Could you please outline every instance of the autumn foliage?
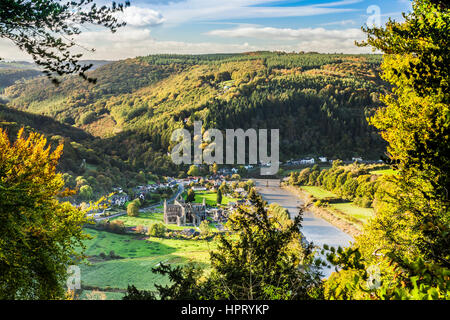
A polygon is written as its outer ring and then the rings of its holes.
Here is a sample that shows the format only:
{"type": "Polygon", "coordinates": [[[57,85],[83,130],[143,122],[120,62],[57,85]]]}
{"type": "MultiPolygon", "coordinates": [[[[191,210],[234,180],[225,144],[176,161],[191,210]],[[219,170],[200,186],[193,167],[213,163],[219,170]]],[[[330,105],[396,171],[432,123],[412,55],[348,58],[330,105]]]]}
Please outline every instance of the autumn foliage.
{"type": "Polygon", "coordinates": [[[62,144],[53,151],[47,145],[47,140],[41,134],[31,133],[26,138],[23,129],[20,130],[15,141],[11,143],[5,131],[0,129],[0,299],[55,299],[64,297],[67,265],[74,264],[74,259],[78,256],[75,251],[76,246],[82,245],[81,240],[85,238],[81,229],[87,220],[84,212],[75,208],[69,203],[59,202],[58,197],[65,196],[72,191],[63,190],[64,182],[60,174],[56,172],[56,167],[63,150],[62,144]]]}

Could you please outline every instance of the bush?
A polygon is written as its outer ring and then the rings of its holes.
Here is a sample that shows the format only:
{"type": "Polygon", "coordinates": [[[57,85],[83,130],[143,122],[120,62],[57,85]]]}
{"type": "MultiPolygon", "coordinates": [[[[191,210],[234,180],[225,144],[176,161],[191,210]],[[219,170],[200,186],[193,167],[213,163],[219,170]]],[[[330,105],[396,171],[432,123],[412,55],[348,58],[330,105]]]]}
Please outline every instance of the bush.
{"type": "Polygon", "coordinates": [[[144,234],[145,232],[145,227],[141,225],[138,225],[135,230],[136,233],[140,234],[144,234]]]}
{"type": "Polygon", "coordinates": [[[111,232],[120,234],[124,234],[125,232],[125,227],[124,222],[119,220],[116,220],[106,225],[107,227],[106,229],[111,232]]]}
{"type": "Polygon", "coordinates": [[[361,207],[366,208],[370,208],[372,205],[372,200],[369,199],[365,197],[357,197],[354,201],[355,204],[361,207]]]}
{"type": "Polygon", "coordinates": [[[109,258],[112,259],[119,259],[123,257],[120,256],[115,254],[115,253],[112,249],[109,253],[109,258]]]}
{"type": "Polygon", "coordinates": [[[227,71],[222,71],[224,72],[219,72],[215,74],[215,81],[218,82],[228,81],[231,80],[231,76],[229,72],[227,71]]]}
{"type": "Polygon", "coordinates": [[[309,180],[309,176],[311,172],[311,170],[308,166],[308,168],[303,169],[300,173],[297,179],[296,184],[300,185],[304,185],[308,184],[309,180]]]}
{"type": "Polygon", "coordinates": [[[127,215],[131,217],[135,217],[139,216],[139,211],[140,203],[139,199],[136,199],[134,200],[128,204],[127,209],[127,215]]]}
{"type": "Polygon", "coordinates": [[[195,192],[191,189],[189,189],[187,193],[186,202],[191,202],[195,201],[195,192]]]}
{"type": "Polygon", "coordinates": [[[156,223],[151,226],[148,233],[150,235],[148,236],[159,237],[164,237],[166,232],[166,228],[164,224],[160,223],[156,223]]]}
{"type": "Polygon", "coordinates": [[[207,220],[203,220],[200,225],[199,227],[200,231],[200,234],[203,236],[209,236],[211,232],[210,228],[209,223],[207,220]]]}
{"type": "Polygon", "coordinates": [[[80,122],[82,125],[86,125],[91,123],[95,121],[97,117],[95,112],[91,111],[84,114],[80,117],[80,122]]]}
{"type": "Polygon", "coordinates": [[[319,207],[323,206],[325,204],[320,200],[318,200],[314,202],[314,206],[319,207]]]}
{"type": "Polygon", "coordinates": [[[161,201],[161,196],[158,194],[152,194],[151,197],[151,201],[157,203],[161,201]]]}

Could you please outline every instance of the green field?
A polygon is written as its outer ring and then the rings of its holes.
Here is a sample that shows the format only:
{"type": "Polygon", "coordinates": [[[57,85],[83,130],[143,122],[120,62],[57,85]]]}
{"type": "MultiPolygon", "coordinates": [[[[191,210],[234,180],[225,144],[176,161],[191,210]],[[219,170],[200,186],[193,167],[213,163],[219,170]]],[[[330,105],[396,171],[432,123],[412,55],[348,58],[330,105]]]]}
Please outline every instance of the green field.
{"type": "MultiPolygon", "coordinates": [[[[161,262],[172,264],[184,264],[191,261],[208,267],[209,259],[209,251],[214,248],[214,242],[203,240],[181,240],[156,238],[140,239],[135,235],[122,235],[90,229],[85,230],[94,238],[86,242],[86,255],[90,258],[91,264],[81,266],[83,286],[98,288],[99,296],[108,299],[120,299],[125,292],[116,292],[125,290],[129,284],[133,284],[139,289],[154,290],[154,283],[165,284],[169,281],[160,275],[151,273],[151,269],[161,262]],[[105,260],[99,257],[100,253],[108,255],[111,250],[116,254],[123,259],[105,260]]],[[[141,212],[138,217],[121,216],[111,219],[121,221],[128,227],[141,225],[147,227],[157,223],[163,223],[162,205],[150,212],[141,212]]],[[[179,226],[171,224],[165,226],[173,230],[179,230],[193,227],[187,226],[179,226]]],[[[80,299],[89,299],[88,295],[93,290],[83,290],[80,299]]],[[[218,232],[216,226],[211,222],[211,231],[218,232]]],[[[206,196],[213,196],[200,191],[206,196]]],[[[202,203],[202,197],[197,201],[202,203]]]]}
{"type": "Polygon", "coordinates": [[[330,208],[331,207],[340,211],[359,220],[364,224],[368,222],[368,220],[374,216],[374,212],[373,208],[363,208],[356,205],[351,202],[348,202],[344,203],[336,203],[330,204],[330,208]]]}
{"type": "MultiPolygon", "coordinates": [[[[217,197],[217,193],[216,192],[206,191],[196,191],[195,194],[195,198],[194,202],[197,203],[201,203],[203,202],[203,198],[205,198],[205,201],[208,206],[216,206],[217,204],[217,200],[216,202],[217,197]]],[[[230,202],[232,202],[236,201],[236,199],[228,197],[227,198],[224,194],[222,197],[222,205],[226,205],[230,202]]]]}
{"type": "MultiPolygon", "coordinates": [[[[153,237],[143,240],[133,235],[122,235],[101,231],[86,229],[87,233],[94,237],[86,242],[86,254],[91,257],[91,265],[81,265],[81,272],[82,285],[98,288],[101,292],[111,290],[111,288],[125,290],[129,284],[133,284],[139,289],[154,289],[154,283],[166,284],[168,280],[160,275],[152,273],[151,269],[161,262],[171,264],[184,264],[190,261],[195,262],[207,267],[209,260],[209,251],[214,249],[214,242],[202,240],[181,240],[154,238],[153,237]],[[103,251],[106,255],[112,250],[123,259],[103,260],[97,256],[103,251]]],[[[107,297],[112,299],[120,297],[120,293],[114,292],[108,292],[107,297]]],[[[87,293],[83,292],[82,298],[87,293]]]]}
{"type": "Polygon", "coordinates": [[[337,198],[337,195],[320,187],[316,186],[303,186],[300,188],[308,193],[309,193],[314,197],[318,199],[331,198],[337,198]]]}
{"type": "MultiPolygon", "coordinates": [[[[363,223],[367,223],[370,218],[374,216],[374,212],[373,208],[363,208],[356,205],[352,202],[343,202],[341,203],[331,203],[328,205],[332,208],[337,210],[362,222],[363,223]]],[[[333,198],[339,198],[337,195],[321,187],[313,186],[302,186],[301,189],[311,194],[314,198],[318,199],[333,198]]]]}

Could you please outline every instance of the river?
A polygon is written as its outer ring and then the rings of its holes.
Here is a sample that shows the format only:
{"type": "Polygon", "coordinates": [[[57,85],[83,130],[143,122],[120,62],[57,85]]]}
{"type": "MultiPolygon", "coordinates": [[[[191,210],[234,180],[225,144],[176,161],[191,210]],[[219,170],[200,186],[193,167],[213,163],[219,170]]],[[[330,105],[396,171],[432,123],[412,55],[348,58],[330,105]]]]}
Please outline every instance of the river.
{"type": "MultiPolygon", "coordinates": [[[[338,246],[345,247],[349,246],[353,238],[328,222],[309,211],[303,211],[303,217],[302,228],[301,230],[307,241],[321,247],[325,244],[336,247],[338,246]]],[[[280,187],[278,179],[254,179],[257,189],[257,190],[268,203],[277,203],[288,210],[292,218],[298,215],[299,211],[298,207],[302,205],[303,203],[296,194],[280,187]]],[[[331,270],[324,270],[324,275],[327,276],[333,271],[331,270]]]]}

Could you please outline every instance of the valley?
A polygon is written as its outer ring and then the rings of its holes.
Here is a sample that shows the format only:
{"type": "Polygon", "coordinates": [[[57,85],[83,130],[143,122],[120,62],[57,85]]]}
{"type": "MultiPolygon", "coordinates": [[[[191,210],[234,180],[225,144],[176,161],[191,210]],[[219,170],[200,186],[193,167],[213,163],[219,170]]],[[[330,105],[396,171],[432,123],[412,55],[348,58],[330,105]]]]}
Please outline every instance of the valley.
{"type": "MultiPolygon", "coordinates": [[[[328,300],[446,300],[450,299],[450,186],[449,45],[450,6],[441,0],[383,1],[121,1],[108,4],[97,0],[63,1],[55,0],[1,0],[0,5],[0,300],[117,300],[141,302],[145,312],[162,311],[168,320],[191,315],[228,316],[257,314],[271,319],[283,317],[282,312],[306,313],[304,306],[314,307],[328,300]],[[278,304],[271,300],[291,300],[278,304]]],[[[79,301],[72,301],[64,306],[78,308],[79,301]]],[[[329,310],[337,314],[336,303],[329,310]]]]}
{"type": "Polygon", "coordinates": [[[180,55],[157,55],[113,62],[99,67],[89,74],[97,79],[97,84],[85,83],[76,77],[65,77],[57,88],[44,77],[21,81],[4,89],[4,95],[9,100],[8,107],[27,112],[50,117],[64,124],[76,127],[96,137],[86,148],[99,149],[109,157],[116,157],[137,169],[151,166],[161,174],[175,174],[176,170],[164,155],[171,148],[170,135],[175,128],[183,127],[191,129],[195,120],[203,121],[205,128],[282,128],[281,137],[284,142],[280,157],[282,161],[293,157],[308,156],[323,156],[339,158],[349,158],[356,156],[377,160],[385,146],[366,122],[364,118],[380,105],[376,97],[386,89],[377,75],[381,56],[371,55],[291,54],[282,53],[256,52],[245,54],[184,56],[180,55]]]}
{"type": "MultiPolygon", "coordinates": [[[[363,119],[380,105],[376,96],[385,89],[378,75],[380,57],[376,55],[298,54],[255,52],[246,54],[206,55],[157,55],[112,62],[98,62],[90,75],[98,80],[94,85],[72,76],[63,77],[59,86],[54,86],[44,77],[33,74],[5,87],[2,94],[7,105],[0,107],[0,127],[6,129],[11,139],[24,124],[29,132],[36,130],[45,134],[54,148],[59,143],[64,143],[64,153],[59,167],[67,187],[77,190],[78,194],[66,200],[82,206],[104,197],[108,202],[123,199],[119,205],[107,205],[111,211],[99,210],[91,214],[95,217],[96,225],[85,230],[93,239],[86,242],[88,264],[82,266],[83,280],[79,298],[117,298],[124,294],[129,284],[136,284],[139,290],[155,290],[154,283],[168,283],[167,279],[150,271],[162,262],[177,265],[193,262],[209,268],[209,253],[215,246],[213,239],[176,239],[183,230],[200,231],[199,227],[170,225],[163,222],[162,199],[169,197],[169,203],[174,201],[176,189],[146,192],[139,191],[153,186],[187,178],[188,166],[173,164],[166,153],[171,150],[170,133],[177,128],[192,129],[194,121],[202,121],[205,128],[281,128],[280,160],[284,162],[276,180],[255,180],[258,192],[270,203],[276,203],[287,210],[292,220],[298,213],[298,207],[304,204],[296,194],[278,186],[280,179],[309,165],[300,165],[300,169],[291,169],[294,163],[311,162],[297,159],[350,159],[354,157],[377,160],[385,145],[363,119]],[[127,215],[127,206],[140,196],[143,202],[137,216],[127,215]],[[148,237],[151,228],[157,225],[164,226],[166,236],[148,237]]],[[[324,244],[347,246],[353,238],[309,211],[304,211],[302,232],[308,241],[320,247],[324,244]]],[[[224,194],[219,207],[216,202],[217,190],[206,184],[205,191],[196,191],[194,202],[201,203],[204,198],[208,208],[232,208],[237,199],[245,199],[245,195],[224,194]]],[[[245,169],[243,165],[234,167],[223,166],[222,172],[233,170],[247,179],[255,175],[259,166],[245,169]]],[[[226,233],[227,227],[222,223],[213,221],[210,215],[208,235],[226,233]]],[[[211,173],[207,166],[199,166],[201,176],[206,180],[211,173]]],[[[232,187],[236,190],[250,190],[237,179],[232,187]]],[[[230,174],[221,176],[218,181],[231,186],[230,174]]],[[[29,66],[15,65],[18,71],[29,66]]],[[[325,169],[331,161],[321,164],[325,169]]]]}

